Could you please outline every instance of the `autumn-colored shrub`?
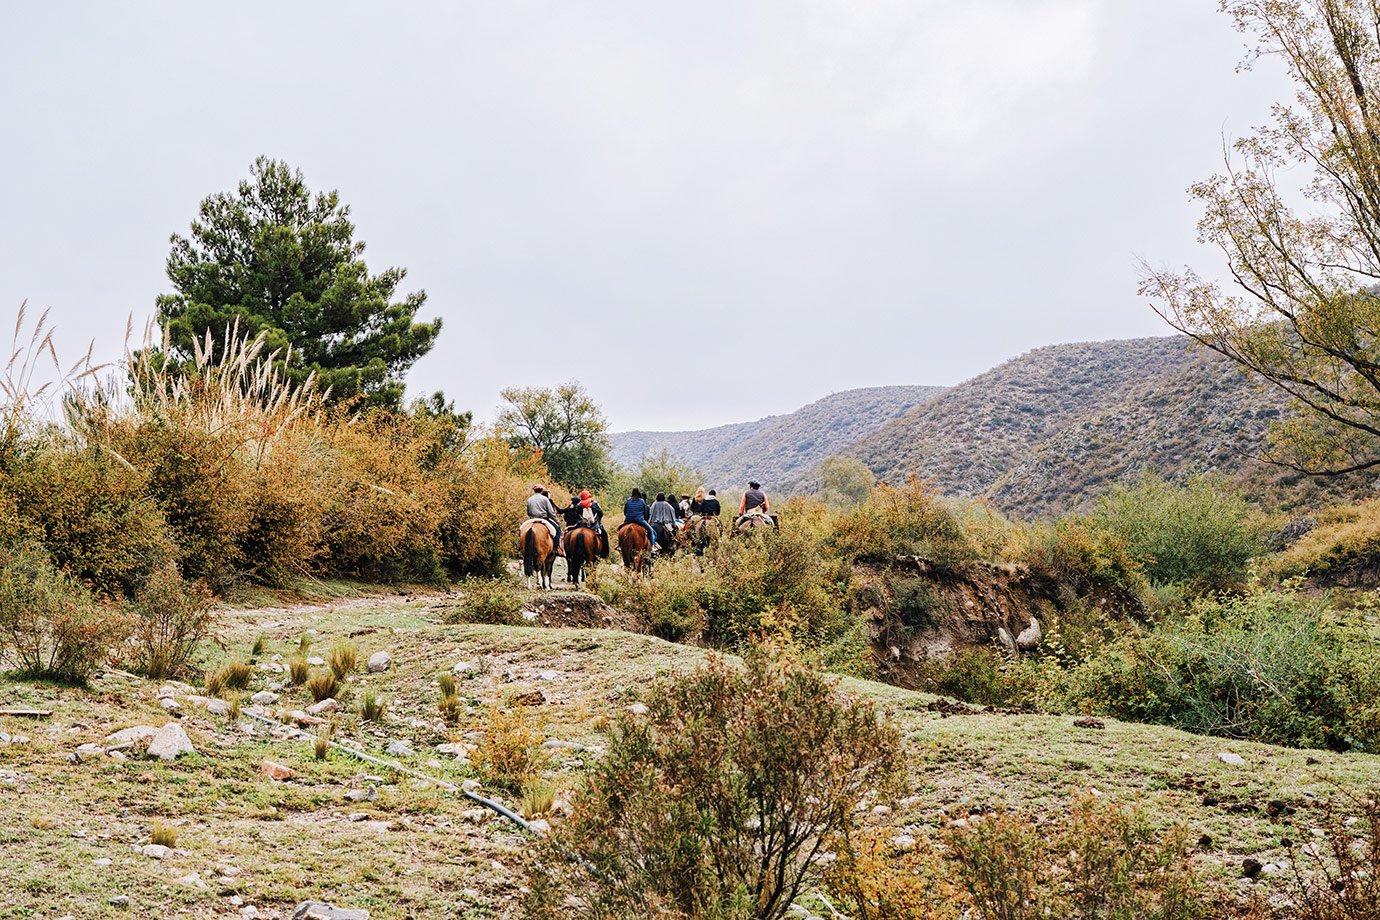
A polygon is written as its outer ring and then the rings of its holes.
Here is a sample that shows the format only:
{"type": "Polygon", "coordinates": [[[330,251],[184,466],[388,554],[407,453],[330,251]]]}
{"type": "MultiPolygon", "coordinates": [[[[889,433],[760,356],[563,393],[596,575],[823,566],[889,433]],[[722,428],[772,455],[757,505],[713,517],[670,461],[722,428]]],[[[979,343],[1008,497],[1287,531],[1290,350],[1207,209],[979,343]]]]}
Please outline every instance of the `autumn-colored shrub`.
{"type": "Polygon", "coordinates": [[[852,828],[858,800],[888,791],[900,765],[900,738],[869,703],[843,698],[827,680],[784,657],[753,651],[742,669],[716,658],[698,671],[661,680],[646,695],[646,716],[626,715],[617,723],[570,816],[540,849],[529,876],[528,914],[533,917],[620,916],[781,918],[800,894],[820,880],[824,865],[815,857],[852,828]]]}
{"type": "Polygon", "coordinates": [[[512,625],[520,623],[523,600],[516,584],[507,576],[492,578],[470,578],[465,580],[461,586],[462,599],[458,604],[448,607],[443,617],[446,623],[477,623],[493,625],[512,625]]]}
{"type": "Polygon", "coordinates": [[[959,519],[934,490],[913,476],[901,486],[882,484],[872,490],[863,504],[837,518],[833,543],[844,557],[851,560],[884,563],[891,562],[899,555],[916,555],[924,557],[941,566],[948,566],[975,558],[976,550],[965,534],[959,519]]]}
{"type": "Polygon", "coordinates": [[[544,738],[534,725],[526,707],[516,705],[511,707],[495,706],[490,709],[483,728],[485,734],[475,750],[475,765],[488,779],[509,790],[518,791],[524,784],[538,775],[545,759],[540,746],[544,738]]]}
{"type": "Polygon", "coordinates": [[[156,569],[130,605],[137,669],[151,678],[159,680],[182,675],[190,666],[193,656],[210,631],[213,622],[211,593],[202,583],[186,583],[172,561],[167,561],[156,569]]]}

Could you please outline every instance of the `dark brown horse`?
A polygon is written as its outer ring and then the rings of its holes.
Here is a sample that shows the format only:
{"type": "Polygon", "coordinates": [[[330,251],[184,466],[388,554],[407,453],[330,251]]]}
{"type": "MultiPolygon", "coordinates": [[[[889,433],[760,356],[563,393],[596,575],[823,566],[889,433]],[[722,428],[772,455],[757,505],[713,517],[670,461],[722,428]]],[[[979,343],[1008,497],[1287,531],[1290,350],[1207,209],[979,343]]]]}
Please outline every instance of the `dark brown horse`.
{"type": "Polygon", "coordinates": [[[528,589],[532,588],[532,576],[539,573],[540,588],[552,589],[552,575],[556,554],[553,535],[545,523],[534,520],[528,520],[521,525],[519,533],[519,542],[528,589]]]}
{"type": "Polygon", "coordinates": [[[617,536],[618,546],[625,568],[630,574],[639,574],[649,570],[652,557],[650,537],[645,527],[641,523],[625,522],[618,530],[617,536]]]}
{"type": "Polygon", "coordinates": [[[565,549],[568,581],[572,584],[579,585],[583,575],[583,570],[586,565],[594,566],[599,555],[602,542],[598,533],[593,528],[579,527],[569,531],[565,538],[565,549]]]}

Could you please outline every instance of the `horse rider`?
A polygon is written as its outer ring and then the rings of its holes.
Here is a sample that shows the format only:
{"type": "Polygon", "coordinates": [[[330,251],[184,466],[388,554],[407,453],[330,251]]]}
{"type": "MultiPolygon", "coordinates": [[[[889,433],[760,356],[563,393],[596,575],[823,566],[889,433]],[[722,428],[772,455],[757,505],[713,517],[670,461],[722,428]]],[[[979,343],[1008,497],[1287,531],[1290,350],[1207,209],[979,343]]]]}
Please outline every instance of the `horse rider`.
{"type": "Polygon", "coordinates": [[[721,515],[722,511],[721,504],[718,498],[715,490],[710,490],[705,498],[700,512],[703,516],[717,518],[721,515]]]}
{"type": "Polygon", "coordinates": [[[750,514],[769,515],[769,510],[768,500],[758,481],[750,481],[741,501],[739,515],[735,523],[740,522],[750,514]]]}
{"type": "Polygon", "coordinates": [[[692,516],[703,516],[706,497],[705,489],[701,486],[696,491],[690,502],[688,510],[688,514],[692,516]]]}
{"type": "Polygon", "coordinates": [[[555,529],[555,545],[557,555],[564,555],[562,544],[562,534],[558,510],[542,485],[533,485],[533,495],[529,496],[526,502],[526,514],[529,519],[535,519],[549,522],[555,529]]]}
{"type": "Polygon", "coordinates": [[[692,503],[691,496],[687,494],[683,494],[679,503],[677,506],[680,517],[682,521],[687,520],[691,515],[691,507],[692,503]]]}
{"type": "Polygon", "coordinates": [[[656,534],[648,519],[650,508],[639,488],[634,488],[631,493],[631,497],[626,501],[623,509],[625,522],[640,524],[648,533],[653,553],[659,552],[656,534]]]}
{"type": "Polygon", "coordinates": [[[655,501],[651,506],[650,513],[648,518],[654,530],[657,526],[665,527],[669,535],[673,538],[679,525],[675,506],[664,493],[658,493],[655,501]]]}
{"type": "Polygon", "coordinates": [[[607,554],[608,548],[608,536],[602,522],[603,510],[588,490],[581,490],[578,495],[572,498],[571,506],[563,511],[568,527],[572,529],[582,526],[589,527],[595,531],[600,541],[602,553],[607,554]]]}

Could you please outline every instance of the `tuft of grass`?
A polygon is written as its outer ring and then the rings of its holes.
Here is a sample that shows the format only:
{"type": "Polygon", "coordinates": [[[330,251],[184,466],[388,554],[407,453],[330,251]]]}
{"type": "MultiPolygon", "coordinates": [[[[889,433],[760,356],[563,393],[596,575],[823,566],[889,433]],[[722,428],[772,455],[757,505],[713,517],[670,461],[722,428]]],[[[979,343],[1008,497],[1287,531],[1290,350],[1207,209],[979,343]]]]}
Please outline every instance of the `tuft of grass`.
{"type": "Polygon", "coordinates": [[[310,668],[305,658],[298,656],[294,656],[288,660],[288,672],[290,685],[295,686],[299,686],[306,683],[310,675],[310,668]]]}
{"type": "Polygon", "coordinates": [[[232,722],[237,722],[241,716],[241,697],[237,694],[232,694],[227,700],[227,719],[232,722]]]}
{"type": "Polygon", "coordinates": [[[342,680],[356,669],[358,662],[358,649],[353,643],[342,643],[337,645],[332,649],[329,659],[329,666],[333,674],[338,678],[342,680]]]}
{"type": "Polygon", "coordinates": [[[454,676],[449,672],[443,672],[439,675],[437,680],[442,698],[456,696],[456,682],[454,676]]]}
{"type": "Polygon", "coordinates": [[[556,790],[553,785],[542,779],[533,777],[527,780],[522,786],[521,801],[521,807],[524,817],[531,819],[549,814],[553,808],[556,790]]]}
{"type": "Polygon", "coordinates": [[[386,703],[372,691],[365,691],[361,701],[361,716],[365,721],[374,722],[381,722],[386,712],[386,703]]]}
{"type": "Polygon", "coordinates": [[[438,708],[442,719],[449,724],[457,724],[463,712],[463,701],[454,693],[442,695],[438,708]]]}
{"type": "Polygon", "coordinates": [[[242,691],[248,687],[253,676],[253,669],[249,662],[239,661],[229,663],[222,667],[220,672],[223,680],[224,688],[242,691]]]}
{"type": "Polygon", "coordinates": [[[206,673],[204,677],[204,687],[208,695],[212,697],[222,697],[225,691],[224,674],[220,671],[212,671],[206,673]]]}
{"type": "Polygon", "coordinates": [[[265,634],[261,633],[256,637],[250,652],[251,659],[257,659],[263,655],[267,646],[267,638],[265,634]]]}
{"type": "Polygon", "coordinates": [[[307,680],[306,685],[315,701],[319,702],[325,699],[335,697],[339,687],[338,681],[335,673],[331,671],[324,671],[313,675],[307,680]]]}
{"type": "Polygon", "coordinates": [[[151,826],[150,837],[153,844],[164,846],[170,849],[175,848],[178,836],[176,827],[156,819],[151,826]]]}
{"type": "Polygon", "coordinates": [[[314,738],[313,749],[316,760],[321,761],[325,760],[328,754],[330,747],[330,729],[327,727],[321,730],[314,738]]]}
{"type": "Polygon", "coordinates": [[[312,643],[312,640],[310,636],[304,633],[299,639],[298,650],[300,655],[305,656],[309,650],[312,643]]]}

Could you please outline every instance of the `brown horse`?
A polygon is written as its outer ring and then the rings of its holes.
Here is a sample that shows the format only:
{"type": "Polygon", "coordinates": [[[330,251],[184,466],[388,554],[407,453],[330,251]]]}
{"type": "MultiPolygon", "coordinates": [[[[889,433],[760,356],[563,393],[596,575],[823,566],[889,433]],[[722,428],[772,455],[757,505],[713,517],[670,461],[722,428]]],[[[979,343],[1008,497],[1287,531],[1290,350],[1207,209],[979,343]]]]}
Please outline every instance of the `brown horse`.
{"type": "Polygon", "coordinates": [[[579,586],[583,573],[584,566],[595,564],[599,555],[602,542],[598,533],[593,528],[579,527],[569,531],[565,538],[565,547],[568,582],[579,586]]]}
{"type": "Polygon", "coordinates": [[[618,546],[625,568],[629,573],[637,574],[650,570],[652,555],[650,538],[644,526],[634,522],[628,522],[620,526],[617,534],[618,546]]]}
{"type": "Polygon", "coordinates": [[[697,556],[704,554],[720,537],[720,523],[718,518],[699,515],[693,515],[687,521],[681,536],[697,556]]]}
{"type": "Polygon", "coordinates": [[[528,589],[532,588],[532,576],[539,573],[540,587],[544,589],[552,589],[552,575],[556,554],[553,536],[546,524],[535,520],[528,520],[520,526],[519,539],[528,589]]]}

